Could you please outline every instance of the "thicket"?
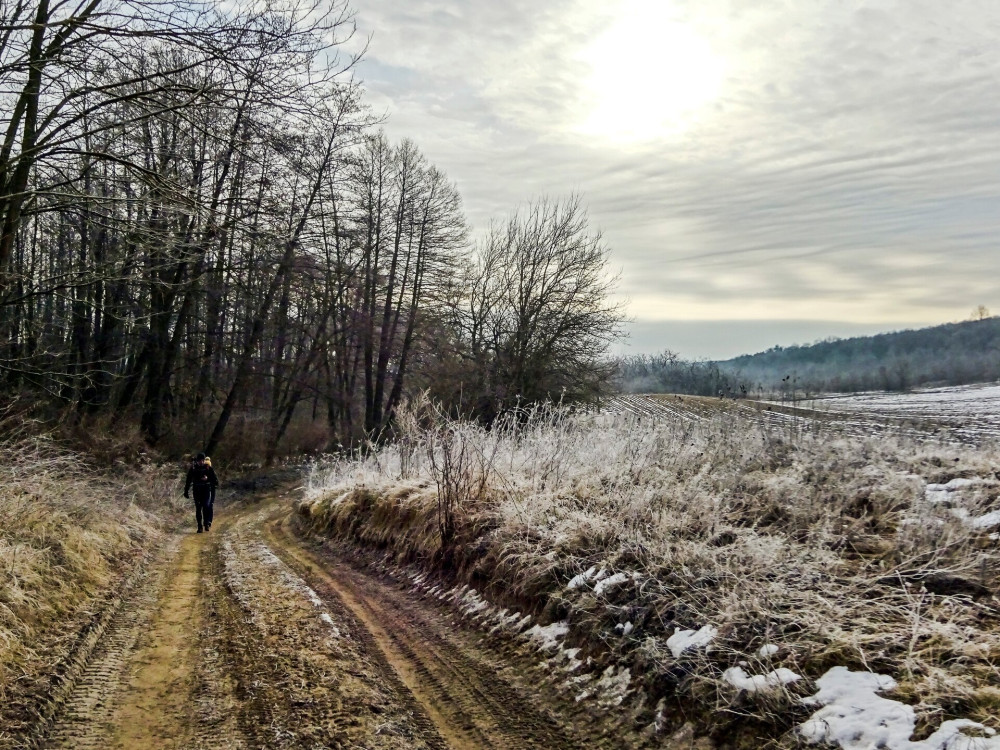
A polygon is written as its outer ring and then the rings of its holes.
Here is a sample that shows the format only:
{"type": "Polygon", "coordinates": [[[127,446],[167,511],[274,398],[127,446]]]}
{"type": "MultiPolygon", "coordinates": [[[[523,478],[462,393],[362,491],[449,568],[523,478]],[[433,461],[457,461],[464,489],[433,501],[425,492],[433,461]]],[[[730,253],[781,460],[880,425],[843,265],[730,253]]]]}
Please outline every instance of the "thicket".
{"type": "Polygon", "coordinates": [[[379,131],[352,71],[355,59],[339,54],[355,30],[347,3],[292,0],[258,3],[96,0],[83,4],[39,2],[4,4],[0,60],[0,394],[42,401],[63,418],[96,430],[140,428],[143,441],[169,454],[197,448],[250,458],[272,458],[282,452],[354,446],[387,435],[403,395],[435,384],[456,413],[474,413],[487,420],[516,404],[549,397],[585,398],[601,387],[601,356],[620,314],[606,302],[605,247],[589,227],[580,200],[539,201],[495,226],[477,253],[472,253],[457,188],[407,140],[393,144],[379,131]]]}
{"type": "Polygon", "coordinates": [[[724,746],[760,747],[762,736],[781,746],[798,746],[788,730],[808,716],[798,699],[811,691],[811,681],[835,665],[890,674],[900,683],[892,698],[915,706],[923,732],[952,716],[995,724],[1000,705],[996,684],[1000,634],[995,606],[1000,557],[990,526],[999,523],[993,448],[970,449],[884,436],[861,439],[845,436],[832,427],[803,432],[725,413],[702,421],[657,419],[544,411],[484,428],[472,423],[449,421],[424,409],[409,421],[403,440],[360,459],[317,466],[299,510],[313,530],[384,550],[397,560],[439,569],[499,605],[570,624],[569,645],[581,647],[597,672],[614,663],[630,667],[637,706],[649,708],[660,698],[683,708],[660,717],[664,733],[693,717],[724,746]],[[749,692],[726,679],[726,670],[738,667],[760,675],[781,666],[804,677],[797,683],[749,692]],[[706,625],[717,630],[711,649],[673,654],[665,641],[677,630],[697,630],[706,625]],[[947,503],[928,492],[928,487],[958,478],[969,480],[947,503]]]}
{"type": "Polygon", "coordinates": [[[636,355],[620,358],[616,364],[616,380],[619,391],[626,393],[669,393],[708,396],[720,396],[747,395],[745,386],[720,368],[716,362],[683,360],[675,352],[665,351],[655,355],[636,355]]]}

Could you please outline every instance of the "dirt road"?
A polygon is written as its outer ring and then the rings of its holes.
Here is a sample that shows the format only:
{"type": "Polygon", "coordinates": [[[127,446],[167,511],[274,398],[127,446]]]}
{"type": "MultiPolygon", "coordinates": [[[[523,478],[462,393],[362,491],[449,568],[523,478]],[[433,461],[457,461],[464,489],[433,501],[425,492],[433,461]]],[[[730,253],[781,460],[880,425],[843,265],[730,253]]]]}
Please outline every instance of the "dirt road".
{"type": "Polygon", "coordinates": [[[613,736],[583,708],[540,687],[531,667],[538,657],[522,656],[460,622],[454,609],[362,567],[330,545],[304,539],[294,532],[289,499],[275,494],[254,505],[224,507],[210,533],[177,535],[130,583],[87,660],[47,721],[41,722],[25,746],[48,748],[602,748],[635,746],[640,741],[617,734],[613,736]]]}

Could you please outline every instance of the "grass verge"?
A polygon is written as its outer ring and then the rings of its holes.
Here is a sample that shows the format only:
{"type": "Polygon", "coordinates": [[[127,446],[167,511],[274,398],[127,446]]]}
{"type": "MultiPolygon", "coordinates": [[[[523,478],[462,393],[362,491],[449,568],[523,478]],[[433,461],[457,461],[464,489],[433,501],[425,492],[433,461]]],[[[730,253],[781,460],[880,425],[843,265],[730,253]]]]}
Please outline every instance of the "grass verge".
{"type": "Polygon", "coordinates": [[[836,429],[788,430],[726,412],[696,420],[574,415],[563,411],[534,413],[521,422],[488,430],[439,418],[427,410],[407,416],[398,443],[354,461],[339,460],[316,468],[299,511],[315,531],[385,550],[398,561],[419,563],[472,586],[497,604],[528,610],[545,622],[568,622],[571,640],[596,672],[616,663],[631,670],[633,702],[660,708],[636,714],[658,733],[672,733],[694,716],[699,730],[726,747],[795,746],[802,738],[793,730],[813,712],[801,700],[815,690],[813,682],[833,666],[889,674],[899,683],[890,697],[915,709],[917,738],[951,717],[974,720],[996,729],[1000,708],[1000,549],[992,519],[1000,506],[996,447],[957,447],[883,435],[873,439],[847,435],[836,429]],[[712,633],[709,643],[678,650],[677,634],[712,633]],[[780,669],[802,678],[783,683],[780,669]]]}
{"type": "Polygon", "coordinates": [[[177,500],[176,475],[150,463],[120,464],[99,473],[78,456],[61,449],[42,437],[23,437],[0,443],[0,707],[0,739],[25,730],[40,709],[40,702],[72,651],[78,634],[85,631],[89,621],[100,614],[101,605],[182,512],[177,500]]]}

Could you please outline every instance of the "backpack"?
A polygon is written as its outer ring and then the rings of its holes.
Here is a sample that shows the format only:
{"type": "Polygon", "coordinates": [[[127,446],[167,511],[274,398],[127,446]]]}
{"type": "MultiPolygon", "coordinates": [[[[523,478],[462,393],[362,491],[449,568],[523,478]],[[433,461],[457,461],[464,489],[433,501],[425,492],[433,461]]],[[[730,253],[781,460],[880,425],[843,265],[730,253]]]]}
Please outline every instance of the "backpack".
{"type": "MultiPolygon", "coordinates": [[[[212,469],[210,459],[207,457],[201,464],[197,459],[193,461],[190,466],[191,471],[196,472],[200,470],[206,471],[212,469]]],[[[193,485],[202,487],[209,484],[208,475],[206,474],[193,480],[193,485]]]]}

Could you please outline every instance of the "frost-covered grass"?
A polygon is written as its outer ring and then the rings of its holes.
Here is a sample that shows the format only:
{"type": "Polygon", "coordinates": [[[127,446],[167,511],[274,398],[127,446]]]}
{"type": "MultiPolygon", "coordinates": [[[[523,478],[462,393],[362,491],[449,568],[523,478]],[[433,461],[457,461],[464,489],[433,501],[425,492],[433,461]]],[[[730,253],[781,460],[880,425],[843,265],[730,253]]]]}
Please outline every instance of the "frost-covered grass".
{"type": "MultiPolygon", "coordinates": [[[[568,622],[567,640],[581,647],[595,671],[620,663],[631,669],[633,698],[651,707],[662,698],[701,708],[700,727],[728,743],[760,748],[763,735],[784,746],[819,737],[815,722],[797,731],[822,704],[814,682],[836,666],[893,679],[886,702],[912,708],[917,736],[947,737],[955,723],[933,736],[944,720],[970,720],[997,728],[1000,714],[1000,605],[996,597],[1000,573],[998,451],[992,447],[969,448],[884,435],[868,438],[826,430],[797,429],[727,409],[702,419],[546,412],[490,431],[468,424],[412,417],[399,442],[356,461],[335,461],[314,470],[301,509],[316,529],[386,548],[401,558],[447,569],[494,601],[536,613],[544,623],[568,622]],[[442,548],[442,516],[450,508],[454,518],[450,544],[442,548]]],[[[662,700],[653,724],[657,731],[672,732],[670,714],[662,700]]]]}
{"type": "Polygon", "coordinates": [[[73,636],[142,547],[158,534],[163,519],[143,508],[169,508],[168,496],[176,495],[176,478],[152,466],[118,467],[115,481],[98,475],[77,457],[57,449],[42,438],[26,438],[0,444],[0,705],[11,705],[12,693],[49,678],[73,641],[73,636]]]}

